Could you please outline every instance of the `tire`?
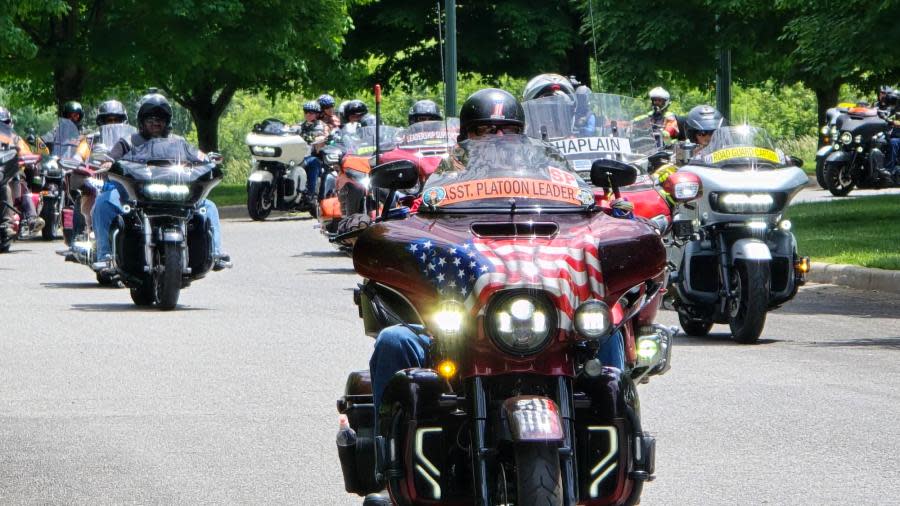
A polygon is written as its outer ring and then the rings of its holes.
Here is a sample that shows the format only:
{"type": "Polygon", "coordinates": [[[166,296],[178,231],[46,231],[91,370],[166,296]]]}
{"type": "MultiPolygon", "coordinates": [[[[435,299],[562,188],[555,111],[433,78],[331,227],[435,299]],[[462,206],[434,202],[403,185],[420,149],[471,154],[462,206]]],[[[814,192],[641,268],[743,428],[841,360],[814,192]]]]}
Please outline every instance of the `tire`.
{"type": "Polygon", "coordinates": [[[97,282],[102,286],[114,286],[116,283],[115,275],[104,272],[97,272],[96,275],[97,282]]]}
{"type": "Polygon", "coordinates": [[[59,207],[60,199],[57,198],[53,199],[45,199],[42,206],[40,217],[44,220],[45,224],[41,232],[42,239],[46,241],[51,241],[60,237],[57,233],[60,226],[61,216],[59,207]]]}
{"type": "Polygon", "coordinates": [[[816,166],[815,170],[816,180],[819,186],[823,189],[828,189],[824,174],[825,159],[816,159],[816,166]]]}
{"type": "Polygon", "coordinates": [[[729,324],[734,340],[742,344],[753,344],[757,343],[764,326],[768,307],[769,285],[769,264],[765,262],[758,262],[742,261],[735,264],[733,280],[739,283],[739,292],[740,296],[732,313],[729,317],[729,324]]]}
{"type": "Polygon", "coordinates": [[[151,306],[155,301],[155,288],[152,276],[145,276],[143,279],[143,283],[138,287],[130,289],[130,295],[134,304],[138,306],[151,306]]]}
{"type": "Polygon", "coordinates": [[[157,308],[164,310],[170,310],[176,307],[179,297],[182,284],[182,270],[183,266],[182,249],[180,244],[171,242],[164,243],[162,257],[159,264],[164,266],[163,272],[157,274],[156,288],[157,292],[157,308]]]}
{"type": "Polygon", "coordinates": [[[560,462],[557,447],[543,443],[528,443],[526,444],[516,444],[514,449],[516,466],[517,494],[516,506],[561,506],[563,502],[560,462]]]}
{"type": "Polygon", "coordinates": [[[266,200],[267,195],[270,191],[271,185],[267,183],[252,182],[248,184],[248,196],[247,205],[248,213],[252,220],[257,221],[263,221],[268,217],[272,210],[273,204],[272,200],[266,200]]]}
{"type": "Polygon", "coordinates": [[[842,197],[847,195],[852,191],[855,186],[855,182],[845,172],[850,170],[850,164],[845,164],[825,163],[824,168],[824,174],[825,186],[833,196],[842,197]]]}
{"type": "Polygon", "coordinates": [[[704,337],[708,335],[713,325],[712,322],[692,320],[688,319],[686,316],[679,312],[679,322],[682,329],[687,336],[704,337]]]}

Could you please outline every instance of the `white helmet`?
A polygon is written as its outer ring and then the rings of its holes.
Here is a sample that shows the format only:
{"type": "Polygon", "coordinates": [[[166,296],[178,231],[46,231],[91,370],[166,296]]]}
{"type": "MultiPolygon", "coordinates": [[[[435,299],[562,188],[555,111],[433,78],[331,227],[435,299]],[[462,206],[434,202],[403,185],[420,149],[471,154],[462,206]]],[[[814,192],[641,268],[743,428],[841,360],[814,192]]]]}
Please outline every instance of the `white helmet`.
{"type": "Polygon", "coordinates": [[[664,102],[663,106],[658,108],[656,106],[652,106],[655,112],[661,112],[665,111],[668,107],[670,102],[670,95],[668,91],[661,87],[656,87],[649,91],[649,97],[652,103],[653,99],[662,99],[664,102]]]}

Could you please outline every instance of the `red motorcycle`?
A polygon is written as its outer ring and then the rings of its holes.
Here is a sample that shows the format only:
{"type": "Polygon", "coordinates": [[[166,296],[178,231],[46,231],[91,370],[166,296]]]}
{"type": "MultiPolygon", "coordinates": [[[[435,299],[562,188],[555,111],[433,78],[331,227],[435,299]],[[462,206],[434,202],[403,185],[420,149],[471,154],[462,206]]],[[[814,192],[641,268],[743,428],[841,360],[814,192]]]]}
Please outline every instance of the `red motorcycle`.
{"type": "MultiPolygon", "coordinates": [[[[419,212],[411,215],[392,209],[358,237],[353,253],[355,269],[365,280],[355,297],[367,334],[373,337],[389,325],[420,325],[433,340],[428,353],[431,367],[399,371],[388,383],[376,413],[368,370],[352,373],[338,405],[343,425],[338,448],[347,491],[362,495],[387,489],[395,505],[494,504],[610,505],[638,503],[643,485],[654,473],[655,439],[642,430],[636,382],[669,369],[672,334],[653,323],[666,282],[666,253],[658,233],[643,220],[613,217],[603,205],[636,179],[635,167],[615,160],[598,160],[591,165],[591,181],[602,190],[600,197],[556,152],[517,134],[461,142],[454,155],[425,182],[419,212]],[[599,348],[622,335],[626,369],[606,366],[597,359],[599,348]]],[[[386,200],[420,180],[416,166],[406,160],[377,166],[370,175],[373,186],[390,190],[386,200]]]]}
{"type": "Polygon", "coordinates": [[[419,179],[422,183],[435,171],[442,160],[446,159],[451,148],[455,145],[459,130],[459,118],[449,118],[445,121],[426,121],[415,123],[397,134],[395,148],[383,153],[379,159],[383,163],[398,160],[409,160],[415,164],[419,174],[419,179]]]}

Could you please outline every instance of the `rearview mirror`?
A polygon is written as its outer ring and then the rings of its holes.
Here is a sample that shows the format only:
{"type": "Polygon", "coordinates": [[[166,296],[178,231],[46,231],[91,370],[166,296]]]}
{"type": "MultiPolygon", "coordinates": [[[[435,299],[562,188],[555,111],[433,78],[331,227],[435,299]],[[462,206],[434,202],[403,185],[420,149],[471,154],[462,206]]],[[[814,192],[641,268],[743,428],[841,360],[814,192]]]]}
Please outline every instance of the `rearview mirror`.
{"type": "Polygon", "coordinates": [[[591,180],[594,185],[598,187],[607,188],[611,187],[615,189],[633,184],[637,178],[638,172],[637,168],[632,165],[617,160],[609,159],[600,159],[593,162],[591,168],[591,180]]]}
{"type": "Polygon", "coordinates": [[[790,154],[789,158],[792,164],[793,165],[799,168],[802,168],[804,163],[802,159],[798,157],[791,155],[790,154]]]}
{"type": "Polygon", "coordinates": [[[414,186],[418,183],[419,177],[415,164],[407,160],[398,160],[385,163],[377,166],[372,169],[369,175],[370,179],[370,185],[377,188],[383,188],[391,190],[400,190],[410,188],[414,186]]]}

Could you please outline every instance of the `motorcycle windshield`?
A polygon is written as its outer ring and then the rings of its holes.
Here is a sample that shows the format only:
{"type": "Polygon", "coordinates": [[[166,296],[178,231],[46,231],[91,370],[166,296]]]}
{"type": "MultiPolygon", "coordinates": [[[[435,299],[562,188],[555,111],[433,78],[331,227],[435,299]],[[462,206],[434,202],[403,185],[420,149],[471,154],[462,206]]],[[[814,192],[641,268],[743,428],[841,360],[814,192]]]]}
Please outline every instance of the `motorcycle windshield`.
{"type": "Polygon", "coordinates": [[[288,130],[285,125],[281,120],[274,118],[269,118],[254,126],[253,132],[269,135],[281,135],[288,132],[288,130]]]}
{"type": "Polygon", "coordinates": [[[170,184],[189,184],[209,174],[217,166],[201,158],[199,152],[182,139],[178,138],[160,138],[151,140],[132,149],[118,162],[123,174],[137,181],[170,184]]]}
{"type": "Polygon", "coordinates": [[[78,158],[77,153],[81,135],[77,126],[70,120],[62,117],[59,121],[57,128],[53,135],[53,149],[51,154],[62,159],[74,159],[78,158]]]}
{"type": "Polygon", "coordinates": [[[577,95],[574,103],[566,96],[554,96],[523,102],[526,116],[526,134],[532,138],[544,139],[554,145],[583,177],[589,177],[591,163],[597,159],[609,158],[629,162],[638,162],[659,149],[661,138],[650,123],[641,119],[642,110],[641,103],[636,99],[615,94],[592,93],[577,95]]]}
{"type": "Polygon", "coordinates": [[[455,143],[459,133],[459,118],[449,118],[445,121],[425,121],[416,123],[398,132],[396,141],[400,149],[428,151],[441,148],[446,149],[452,147],[455,143]]]}
{"type": "Polygon", "coordinates": [[[13,130],[11,126],[5,123],[0,123],[0,146],[4,145],[8,147],[14,147],[15,145],[13,140],[14,134],[13,130]]]}
{"type": "Polygon", "coordinates": [[[425,211],[505,212],[525,208],[543,212],[557,210],[572,211],[583,210],[594,203],[594,196],[590,187],[553,148],[522,135],[493,135],[478,139],[469,139],[460,143],[427,180],[422,194],[425,211]]]}
{"type": "Polygon", "coordinates": [[[698,153],[692,163],[698,163],[709,166],[726,169],[735,169],[778,168],[787,166],[785,156],[781,150],[777,148],[774,141],[764,129],[747,125],[722,127],[715,131],[708,145],[698,153]]]}
{"type": "MultiPolygon", "coordinates": [[[[346,154],[350,154],[360,156],[366,156],[373,155],[376,150],[376,128],[373,126],[359,127],[352,133],[348,131],[341,137],[340,144],[346,154]]],[[[382,152],[392,149],[396,146],[396,137],[400,129],[396,127],[383,125],[379,127],[379,147],[382,152]]]]}
{"type": "Polygon", "coordinates": [[[130,136],[137,132],[137,128],[125,123],[118,124],[110,124],[101,126],[100,133],[100,143],[108,149],[111,149],[119,139],[130,136]]]}

